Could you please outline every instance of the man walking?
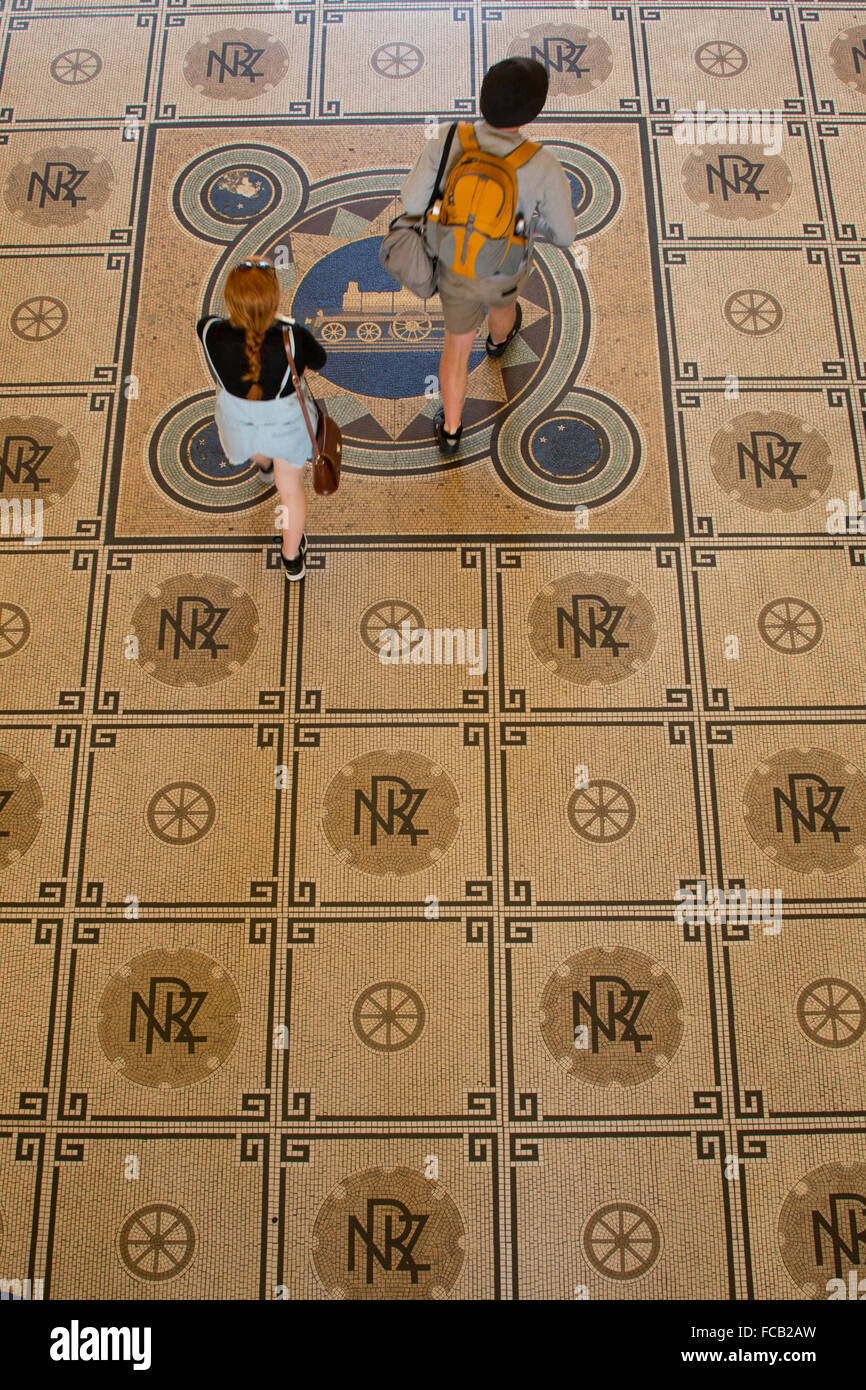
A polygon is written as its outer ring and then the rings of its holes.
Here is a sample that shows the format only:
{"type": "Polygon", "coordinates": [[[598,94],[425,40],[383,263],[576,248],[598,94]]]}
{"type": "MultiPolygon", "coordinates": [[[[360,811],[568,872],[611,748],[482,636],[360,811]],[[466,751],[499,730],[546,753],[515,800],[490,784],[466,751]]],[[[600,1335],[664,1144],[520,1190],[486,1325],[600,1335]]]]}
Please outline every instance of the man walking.
{"type": "MultiPolygon", "coordinates": [[[[576,234],[569,181],[553,153],[526,143],[519,126],[534,120],[545,105],[549,82],[544,66],[530,58],[506,58],[488,70],[481,86],[480,107],[483,119],[474,122],[471,129],[459,129],[450,148],[440,187],[448,187],[448,175],[469,149],[509,162],[516,180],[517,201],[514,231],[519,239],[532,230],[562,248],[571,244],[576,234]]],[[[518,296],[531,271],[531,241],[519,265],[485,276],[456,272],[439,256],[439,290],[445,323],[445,341],[440,363],[439,381],[443,405],[433,421],[441,453],[456,454],[462,432],[462,413],[467,387],[468,363],[476,333],[486,314],[488,320],[487,355],[499,359],[520,329],[522,317],[518,296]]],[[[406,213],[418,217],[428,208],[447,136],[426,142],[424,150],[400,192],[406,213]]],[[[427,230],[434,249],[443,247],[443,227],[435,224],[436,204],[427,230]]]]}

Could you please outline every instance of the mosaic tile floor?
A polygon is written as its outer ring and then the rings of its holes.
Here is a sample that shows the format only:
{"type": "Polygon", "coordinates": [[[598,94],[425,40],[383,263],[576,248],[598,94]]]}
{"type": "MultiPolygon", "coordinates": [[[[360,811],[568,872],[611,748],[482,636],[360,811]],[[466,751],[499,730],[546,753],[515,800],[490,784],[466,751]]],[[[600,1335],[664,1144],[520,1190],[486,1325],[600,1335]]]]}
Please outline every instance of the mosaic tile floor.
{"type": "Polygon", "coordinates": [[[866,396],[866,11],[833,5],[415,3],[8,0],[0,15],[3,272],[0,294],[0,918],[0,1279],[33,1279],[51,1299],[827,1299],[866,1274],[866,736],[863,461],[866,396]],[[524,301],[524,329],[501,364],[474,347],[461,454],[443,462],[431,438],[443,328],[440,306],[393,292],[375,254],[405,176],[433,125],[476,114],[481,75],[509,53],[545,63],[551,99],[530,133],[554,149],[571,182],[579,241],[569,252],[542,244],[524,301]],[[278,565],[273,491],[252,467],[228,470],[213,424],[213,388],[194,329],[237,259],[268,250],[279,262],[284,305],[326,342],[330,360],[316,387],[345,432],[345,477],[335,498],[310,498],[308,578],[288,587],[278,565]],[[381,661],[381,632],[430,632],[429,659],[381,661]]]}

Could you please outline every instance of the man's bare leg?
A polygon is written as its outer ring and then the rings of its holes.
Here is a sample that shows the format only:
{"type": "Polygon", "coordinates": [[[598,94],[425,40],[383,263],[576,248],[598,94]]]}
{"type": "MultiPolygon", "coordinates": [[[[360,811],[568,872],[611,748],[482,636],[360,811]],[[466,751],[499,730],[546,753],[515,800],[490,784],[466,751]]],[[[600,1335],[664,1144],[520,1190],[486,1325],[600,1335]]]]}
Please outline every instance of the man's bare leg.
{"type": "Polygon", "coordinates": [[[445,342],[440,361],[440,388],[445,414],[445,429],[448,434],[456,434],[461,426],[462,411],[466,393],[468,376],[468,361],[476,335],[476,329],[467,333],[456,335],[445,331],[445,342]]]}
{"type": "Polygon", "coordinates": [[[513,304],[506,307],[488,307],[488,321],[489,335],[493,344],[498,345],[505,341],[514,326],[516,318],[517,299],[513,304]]]}

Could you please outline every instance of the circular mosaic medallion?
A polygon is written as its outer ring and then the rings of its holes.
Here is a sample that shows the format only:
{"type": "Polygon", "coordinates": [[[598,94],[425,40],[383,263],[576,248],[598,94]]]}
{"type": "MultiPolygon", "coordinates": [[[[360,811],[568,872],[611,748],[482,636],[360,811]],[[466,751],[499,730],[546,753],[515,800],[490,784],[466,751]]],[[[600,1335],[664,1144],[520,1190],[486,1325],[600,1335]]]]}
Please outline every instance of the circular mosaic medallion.
{"type": "Polygon", "coordinates": [[[556,152],[570,185],[572,194],[572,208],[576,223],[576,237],[578,241],[603,229],[616,215],[622,203],[622,190],[620,177],[614,167],[597,152],[584,147],[571,144],[557,146],[556,152]]]}
{"type": "Polygon", "coordinates": [[[68,85],[78,85],[88,82],[97,76],[103,68],[102,59],[97,52],[84,48],[78,48],[60,53],[52,60],[49,70],[51,75],[56,81],[68,85]]]}
{"type": "Polygon", "coordinates": [[[24,341],[33,342],[43,341],[57,335],[65,328],[69,317],[67,307],[59,300],[50,296],[33,296],[21,302],[14,308],[10,318],[10,327],[15,336],[24,341]]]}
{"type": "Polygon", "coordinates": [[[163,684],[177,687],[190,686],[205,687],[227,679],[248,661],[256,647],[259,628],[259,615],[251,598],[243,589],[220,577],[212,575],[183,574],[166,580],[153,588],[133,611],[132,628],[139,641],[139,663],[145,671],[163,684]]]}
{"type": "Polygon", "coordinates": [[[632,1203],[619,1201],[606,1204],[595,1211],[586,1222],[582,1238],[583,1249],[587,1259],[594,1270],[605,1278],[619,1282],[635,1280],[648,1273],[658,1260],[662,1247],[661,1232],[652,1215],[643,1208],[632,1203]]]}
{"type": "Polygon", "coordinates": [[[683,1036],[683,1003],[675,983],[664,967],[645,954],[621,946],[609,950],[594,948],[574,955],[558,966],[547,982],[540,1001],[541,1033],[546,1047],[562,1070],[594,1086],[637,1086],[655,1078],[677,1052],[683,1036]]]}
{"type": "Polygon", "coordinates": [[[174,782],[166,785],[153,795],[147,806],[145,818],[151,833],[162,842],[173,845],[190,845],[203,838],[212,828],[216,818],[216,807],[213,799],[204,787],[192,782],[174,782]]]}
{"type": "Polygon", "coordinates": [[[782,308],[778,300],[768,292],[757,289],[743,289],[731,294],[726,300],[723,307],[723,315],[726,321],[739,332],[752,336],[762,336],[773,332],[780,327],[784,317],[782,308]]]}
{"type": "Polygon", "coordinates": [[[813,981],[801,991],[796,1004],[796,1015],[799,1026],[809,1040],[825,1048],[836,1049],[851,1046],[861,1038],[866,1030],[866,998],[852,983],[837,977],[824,977],[813,981]]]}
{"type": "Polygon", "coordinates": [[[345,864],[362,873],[400,877],[421,872],[440,860],[450,850],[461,824],[460,798],[447,772],[422,755],[405,751],[375,751],[360,756],[345,765],[329,784],[324,797],[322,828],[329,845],[345,864]]]}
{"type": "Polygon", "coordinates": [[[804,600],[791,597],[784,597],[769,601],[762,609],[757,618],[758,631],[763,641],[774,651],[783,655],[801,655],[813,650],[823,639],[823,622],[817,610],[804,600]]]}
{"type": "MultiPolygon", "coordinates": [[[[276,255],[279,276],[296,260],[289,229],[306,197],[306,181],[301,178],[300,167],[292,156],[263,143],[236,141],[217,144],[211,153],[194,157],[174,174],[170,192],[172,214],[191,235],[225,245],[233,241],[236,261],[269,250],[276,252],[277,244],[285,248],[276,255]],[[251,232],[254,223],[256,231],[251,238],[237,237],[245,225],[251,232]]],[[[222,301],[214,300],[212,292],[206,290],[199,309],[200,314],[222,311],[222,301]]]]}
{"type": "Polygon", "coordinates": [[[213,959],[194,950],[151,950],[135,957],[112,977],[100,998],[98,1033],[101,1048],[113,1067],[129,1081],[150,1088],[176,1089],[191,1086],[208,1078],[226,1061],[236,1045],[240,1029],[240,995],[229,973],[213,959]]]}
{"type": "Polygon", "coordinates": [[[847,1293],[849,1271],[855,1270],[858,1282],[866,1274],[866,1162],[846,1164],[831,1162],[810,1171],[799,1180],[785,1198],[778,1220],[778,1239],[782,1259],[789,1274],[804,1296],[813,1299],[828,1299],[828,1281],[835,1278],[843,1281],[847,1293]]]}
{"type": "Polygon", "coordinates": [[[43,813],[43,797],[40,785],[25,764],[10,755],[0,753],[0,869],[5,869],[18,861],[32,845],[41,828],[43,813]]]}
{"type": "Polygon", "coordinates": [[[370,63],[374,71],[379,75],[394,79],[406,78],[420,71],[424,63],[424,56],[420,49],[409,43],[393,41],[381,45],[371,54],[370,63]]]}
{"type": "Polygon", "coordinates": [[[531,58],[543,65],[549,80],[549,96],[581,96],[596,89],[606,81],[613,69],[613,53],[604,39],[582,27],[554,21],[529,28],[512,41],[507,52],[508,57],[522,56],[531,58]]]}
{"type": "Polygon", "coordinates": [[[568,168],[564,170],[572,192],[572,210],[576,218],[580,217],[585,213],[591,202],[593,192],[591,182],[582,169],[568,168]]]}
{"type": "Polygon", "coordinates": [[[93,149],[84,147],[52,147],[42,148],[14,167],[8,175],[4,188],[4,197],[7,208],[25,222],[35,226],[71,226],[82,222],[104,205],[112,191],[115,176],[112,166],[93,149]]]}
{"type": "Polygon", "coordinates": [[[421,1036],[426,1022],[426,1009],[420,995],[409,986],[395,981],[383,981],[366,988],[356,1000],[352,1014],[352,1022],[355,1033],[364,1044],[376,1051],[397,1052],[412,1046],[421,1036]]]}
{"type": "Polygon", "coordinates": [[[0,601],[0,660],[13,656],[25,647],[29,639],[31,630],[30,620],[26,611],[17,604],[0,601]]]}
{"type": "Polygon", "coordinates": [[[201,188],[200,197],[205,212],[221,221],[240,224],[265,215],[276,205],[281,191],[274,176],[265,169],[256,167],[231,165],[207,179],[201,188]]]}
{"type": "Polygon", "coordinates": [[[749,412],[738,416],[717,432],[710,447],[710,458],[713,477],[724,492],[746,507],[759,512],[793,512],[810,506],[828,490],[833,474],[830,446],[823,436],[796,417],[779,412],[749,412]]]}
{"type": "Polygon", "coordinates": [[[586,482],[595,477],[605,469],[611,457],[611,443],[609,437],[599,422],[587,416],[576,414],[558,414],[536,427],[528,440],[528,454],[532,464],[546,478],[567,483],[586,482]]]}
{"type": "Polygon", "coordinates": [[[200,512],[225,513],[242,511],[259,505],[266,497],[275,495],[274,483],[265,480],[259,468],[250,460],[239,466],[232,466],[225,457],[216,427],[212,410],[213,395],[198,396],[171,409],[158,423],[151,436],[149,454],[151,472],[160,489],[177,502],[200,512]]]}
{"type": "Polygon", "coordinates": [[[395,631],[402,635],[402,623],[409,623],[411,631],[426,630],[426,625],[423,616],[415,606],[401,599],[383,599],[369,606],[364,612],[360,621],[360,636],[365,646],[378,655],[381,650],[383,632],[395,631]]]}
{"type": "Polygon", "coordinates": [[[4,465],[0,488],[0,495],[6,498],[41,498],[47,508],[70,490],[77,478],[81,461],[81,453],[75,437],[66,429],[47,417],[33,416],[25,417],[11,416],[0,419],[0,453],[4,465]]]}
{"type": "Polygon", "coordinates": [[[313,1234],[313,1263],[318,1276],[331,1296],[350,1300],[417,1299],[444,1298],[455,1284],[463,1267],[465,1228],[459,1209],[442,1184],[425,1178],[420,1172],[404,1167],[377,1167],[345,1177],[324,1201],[316,1217],[313,1234]]]}
{"type": "Polygon", "coordinates": [[[707,145],[690,152],[683,164],[681,174],[684,191],[693,203],[713,216],[729,221],[754,221],[770,216],[781,208],[789,199],[793,190],[793,179],[787,164],[779,155],[764,155],[761,145],[707,145]]]}
{"type": "Polygon", "coordinates": [[[787,748],[756,766],[743,792],[742,810],[747,830],[760,849],[778,864],[799,873],[835,874],[852,866],[866,856],[866,778],[860,769],[836,754],[820,748],[787,748]]]}
{"type": "Polygon", "coordinates": [[[835,76],[851,90],[866,94],[866,63],[863,58],[866,53],[866,26],[856,26],[838,34],[831,45],[829,52],[829,61],[835,76]]]}
{"type": "Polygon", "coordinates": [[[579,837],[594,844],[604,844],[616,842],[630,833],[636,823],[636,809],[634,800],[628,790],[619,783],[604,779],[597,779],[589,783],[587,787],[574,790],[569,799],[567,809],[569,824],[579,837]]]}
{"type": "Polygon", "coordinates": [[[736,76],[745,70],[748,65],[748,58],[745,51],[738,45],[729,41],[719,39],[704,43],[694,52],[694,61],[701,71],[711,76],[726,77],[736,76]]]}
{"type": "Polygon", "coordinates": [[[625,679],[647,664],[656,645],[657,629],[654,609],[642,591],[621,577],[607,573],[572,573],[544,586],[530,607],[526,630],[530,646],[537,658],[560,678],[577,685],[609,685],[625,679]]]}
{"type": "Polygon", "coordinates": [[[576,505],[600,506],[622,495],[637,475],[645,450],[635,421],[611,398],[583,388],[569,391],[555,412],[544,411],[524,425],[515,422],[513,411],[503,419],[496,435],[492,455],[495,468],[512,489],[531,502],[564,511],[572,511],[576,505]]]}
{"type": "Polygon", "coordinates": [[[255,471],[256,465],[248,460],[246,464],[238,466],[230,463],[225,456],[214,419],[210,415],[206,421],[188,430],[181,443],[180,458],[182,468],[193,483],[203,483],[210,487],[233,487],[239,480],[247,478],[255,471]]]}
{"type": "Polygon", "coordinates": [[[285,76],[288,69],[289,55],[284,45],[271,34],[253,29],[226,29],[213,34],[206,40],[191,47],[184,60],[184,76],[188,83],[203,95],[212,99],[246,101],[272,90],[285,76]]]}
{"type": "Polygon", "coordinates": [[[179,1206],[167,1203],[152,1203],[138,1209],[125,1220],[118,1237],[118,1247],[121,1260],[127,1271],[136,1278],[149,1283],[165,1282],[178,1276],[191,1262],[194,1256],[197,1242],[195,1229],[189,1217],[179,1206]]]}

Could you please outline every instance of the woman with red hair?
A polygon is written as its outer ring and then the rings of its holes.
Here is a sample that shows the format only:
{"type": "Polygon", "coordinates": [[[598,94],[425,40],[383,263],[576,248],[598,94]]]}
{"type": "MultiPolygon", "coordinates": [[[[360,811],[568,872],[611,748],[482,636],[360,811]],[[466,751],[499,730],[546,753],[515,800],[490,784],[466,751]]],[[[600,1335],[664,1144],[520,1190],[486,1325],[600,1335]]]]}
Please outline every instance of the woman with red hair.
{"type": "Polygon", "coordinates": [[[274,480],[283,508],[282,563],[287,580],[304,578],[307,540],[303,530],[306,510],[302,470],[311,453],[310,437],[293,383],[282,330],[288,324],[292,353],[314,432],[318,415],[303,378],[306,366],[318,371],[326,362],[326,352],[306,328],[277,314],[281,292],[273,262],[263,258],[241,262],[230,271],[223,291],[229,318],[211,316],[201,319],[196,327],[212,370],[220,385],[215,404],[215,418],[221,444],[230,464],[240,466],[252,459],[266,478],[274,480]]]}

